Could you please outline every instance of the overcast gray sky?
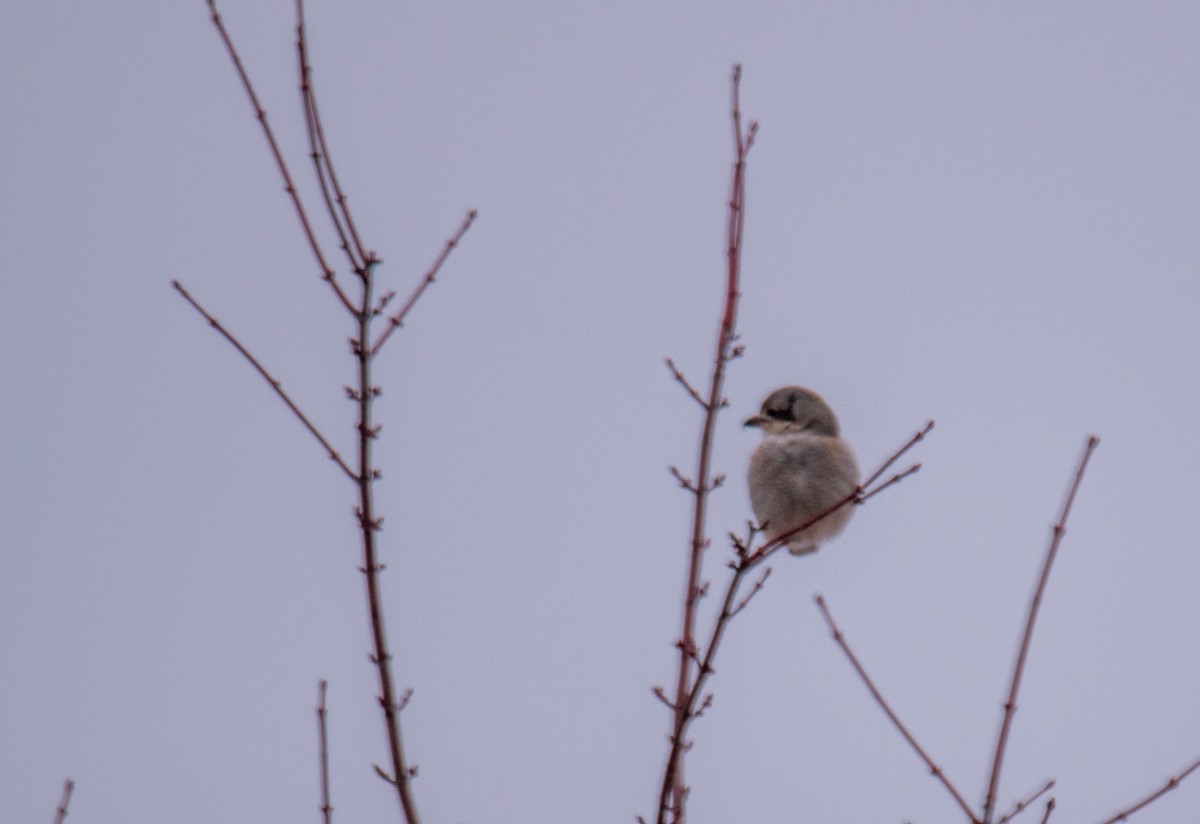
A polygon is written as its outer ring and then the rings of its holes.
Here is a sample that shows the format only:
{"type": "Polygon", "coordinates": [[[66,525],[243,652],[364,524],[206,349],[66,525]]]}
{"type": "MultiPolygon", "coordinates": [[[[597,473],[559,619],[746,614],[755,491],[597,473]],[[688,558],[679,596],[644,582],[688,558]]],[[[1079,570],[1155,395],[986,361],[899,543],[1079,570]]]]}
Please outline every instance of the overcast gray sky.
{"type": "MultiPolygon", "coordinates": [[[[720,579],[728,532],[750,515],[741,474],[757,435],[738,426],[772,387],[801,382],[828,398],[865,467],[873,466],[931,417],[938,429],[916,452],[923,472],[859,510],[844,535],[812,558],[779,558],[767,588],[732,625],[688,766],[693,821],[961,821],[957,809],[876,708],[827,634],[810,596],[822,591],[872,675],[971,802],[981,800],[1007,675],[1036,570],[1086,434],[1101,436],[1041,613],[1004,776],[1002,806],[1056,777],[1057,822],[1102,821],[1200,755],[1199,432],[1200,6],[1187,2],[788,2],[424,3],[310,0],[311,44],[328,136],[367,244],[383,257],[382,281],[406,293],[469,208],[481,211],[475,227],[379,362],[385,586],[399,682],[416,690],[404,720],[427,822],[627,822],[652,813],[668,720],[649,688],[671,679],[689,505],[665,467],[692,465],[700,416],[661,364],[667,354],[702,382],[719,312],[730,143],[727,82],[733,62],[744,63],[743,108],[762,125],[751,160],[741,329],[748,351],[731,369],[716,461],[732,480],[712,501],[710,575],[720,579]]],[[[0,308],[0,822],[48,821],[66,775],[77,780],[71,822],[317,821],[316,681],[328,678],[336,821],[396,820],[396,801],[369,766],[383,759],[348,484],[263,383],[168,286],[177,277],[252,348],[337,443],[351,442],[349,324],[319,279],[262,139],[202,2],[8,3],[0,18],[0,239],[6,276],[0,308]]],[[[295,85],[291,2],[225,1],[221,7],[298,177],[311,197],[295,85]]],[[[1191,821],[1200,805],[1199,777],[1136,817],[1142,823],[1191,821]]]]}

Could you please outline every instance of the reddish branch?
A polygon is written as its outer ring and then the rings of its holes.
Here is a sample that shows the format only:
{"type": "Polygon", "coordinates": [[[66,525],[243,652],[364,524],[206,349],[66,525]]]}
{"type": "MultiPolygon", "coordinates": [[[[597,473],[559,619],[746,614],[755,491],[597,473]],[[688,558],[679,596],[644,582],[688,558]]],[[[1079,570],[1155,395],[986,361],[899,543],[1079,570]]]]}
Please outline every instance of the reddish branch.
{"type": "Polygon", "coordinates": [[[316,176],[327,211],[340,241],[339,245],[347,257],[352,270],[361,277],[368,259],[372,257],[364,248],[349,210],[347,200],[336,175],[320,118],[316,95],[312,83],[312,67],[309,61],[304,12],[302,0],[296,0],[297,32],[297,54],[299,62],[300,89],[310,150],[316,176]]]}
{"type": "Polygon", "coordinates": [[[1035,801],[1054,787],[1056,782],[1054,780],[1050,780],[1037,791],[1016,803],[1013,810],[1006,815],[998,819],[997,824],[1006,824],[1030,806],[1035,801]]]}
{"type": "Polygon", "coordinates": [[[332,824],[332,809],[330,791],[327,730],[326,717],[326,702],[327,682],[322,679],[319,683],[319,698],[316,712],[318,720],[320,772],[321,811],[324,824],[332,824]]]}
{"type": "Polygon", "coordinates": [[[994,811],[1000,775],[1011,726],[1017,706],[1016,702],[1027,656],[1030,646],[1037,616],[1053,563],[1066,530],[1066,523],[1089,460],[1099,441],[1097,437],[1089,436],[1058,520],[1053,528],[1052,538],[1048,547],[1039,579],[1028,611],[1025,626],[1013,671],[997,741],[983,809],[983,821],[991,823],[994,811]]]}
{"type": "Polygon", "coordinates": [[[324,448],[329,456],[344,472],[351,480],[358,481],[358,476],[345,462],[336,450],[284,390],[281,383],[254,357],[246,347],[200,304],[188,292],[177,280],[173,280],[172,285],[183,297],[215,329],[248,361],[324,448]]]}
{"type": "MultiPolygon", "coordinates": [[[[374,339],[371,325],[390,299],[391,293],[375,301],[375,273],[380,260],[363,246],[346,198],[333,167],[312,83],[302,0],[296,0],[299,82],[310,154],[324,206],[361,289],[354,302],[344,293],[318,242],[310,220],[247,72],[212,0],[207,0],[212,18],[254,110],[323,278],[328,281],[341,305],[353,316],[356,325],[351,347],[357,363],[357,386],[347,388],[347,394],[358,405],[357,436],[358,467],[352,469],[274,378],[245,347],[175,281],[174,286],[187,301],[249,361],[357,487],[358,504],[355,511],[362,537],[363,564],[373,649],[371,659],[376,668],[381,692],[377,697],[383,713],[391,766],[390,772],[376,766],[376,772],[395,788],[407,824],[420,824],[410,783],[417,770],[406,760],[398,717],[412,691],[407,689],[399,699],[391,669],[392,658],[387,641],[379,574],[382,570],[377,539],[383,520],[375,511],[372,486],[381,474],[373,462],[372,447],[381,430],[372,420],[372,403],[381,390],[372,383],[371,367],[378,350],[433,281],[440,268],[476,217],[472,210],[413,291],[401,311],[389,319],[390,327],[374,339]]],[[[330,813],[324,721],[324,685],[322,681],[319,715],[321,723],[323,813],[328,823],[330,813]]]]}
{"type": "Polygon", "coordinates": [[[1132,815],[1172,790],[1176,789],[1182,781],[1195,771],[1200,768],[1200,759],[1197,759],[1180,773],[1168,779],[1164,785],[1143,799],[1106,820],[1102,824],[1115,824],[1126,820],[1132,815]]]}
{"type": "Polygon", "coordinates": [[[407,822],[417,824],[419,820],[410,782],[416,771],[406,761],[399,720],[400,707],[396,698],[396,689],[391,669],[391,657],[387,641],[379,574],[384,568],[379,561],[377,535],[384,520],[374,512],[373,486],[380,473],[373,465],[372,442],[379,437],[380,427],[372,425],[372,403],[381,390],[372,383],[371,370],[373,355],[368,347],[371,320],[374,316],[371,310],[374,261],[368,263],[362,282],[362,295],[358,320],[358,331],[354,346],[359,368],[358,396],[359,420],[357,425],[359,464],[358,484],[359,502],[356,512],[360,527],[364,560],[361,569],[365,577],[371,631],[374,648],[372,660],[376,667],[380,685],[380,693],[377,698],[385,718],[392,769],[390,775],[377,766],[375,771],[395,787],[407,822]]]}
{"type": "Polygon", "coordinates": [[[669,751],[660,791],[657,818],[658,824],[682,824],[685,818],[686,794],[683,769],[687,726],[695,715],[695,698],[706,674],[702,665],[699,676],[695,675],[698,660],[695,638],[696,605],[702,596],[701,575],[703,553],[709,543],[705,533],[708,494],[712,487],[710,483],[712,448],[717,414],[724,405],[722,391],[727,363],[740,353],[734,344],[744,222],[746,158],[754,140],[757,124],[752,122],[745,131],[742,127],[739,96],[741,66],[734,66],[732,79],[731,118],[735,148],[726,236],[726,284],[724,305],[719,326],[707,398],[702,398],[670,364],[679,381],[704,410],[697,470],[693,491],[693,513],[681,635],[677,643],[679,655],[678,673],[674,701],[668,702],[674,709],[669,751]]]}
{"type": "Polygon", "coordinates": [[[395,329],[403,325],[404,320],[422,294],[434,281],[443,264],[456,247],[473,223],[477,216],[476,210],[470,210],[458,229],[445,244],[441,252],[419,282],[400,310],[388,319],[388,326],[370,348],[370,355],[376,354],[395,329]]]}
{"type": "Polygon", "coordinates": [[[846,641],[841,631],[835,622],[822,595],[817,595],[815,600],[835,640],[877,703],[912,748],[951,795],[972,824],[979,824],[980,820],[975,815],[966,801],[942,769],[919,743],[880,692],[846,641]]]}
{"type": "Polygon", "coordinates": [[[325,258],[275,137],[267,119],[267,115],[259,100],[245,68],[217,10],[215,0],[207,0],[212,20],[224,44],[253,108],[285,184],[285,189],[291,200],[301,224],[310,248],[322,273],[322,278],[328,282],[342,304],[348,311],[353,312],[354,308],[336,280],[335,274],[325,258]]]}
{"type": "Polygon", "coordinates": [[[64,782],[62,795],[53,820],[53,824],[63,824],[68,812],[69,803],[74,789],[74,784],[73,780],[68,778],[64,782]]]}

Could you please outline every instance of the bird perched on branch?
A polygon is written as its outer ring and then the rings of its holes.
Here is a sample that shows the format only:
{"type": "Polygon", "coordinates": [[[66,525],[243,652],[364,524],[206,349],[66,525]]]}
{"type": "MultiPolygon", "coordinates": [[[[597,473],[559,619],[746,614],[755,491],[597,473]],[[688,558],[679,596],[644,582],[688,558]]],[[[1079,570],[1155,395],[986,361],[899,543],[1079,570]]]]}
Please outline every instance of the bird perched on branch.
{"type": "MultiPolygon", "coordinates": [[[[762,429],[763,440],[751,457],[748,475],[749,492],[753,511],[768,540],[773,540],[809,522],[852,494],[858,486],[860,475],[854,455],[845,441],[840,438],[836,417],[825,401],[813,391],[797,386],[789,386],[775,390],[763,401],[759,414],[748,419],[743,425],[762,429]]],[[[789,538],[788,551],[796,555],[812,552],[841,531],[851,516],[853,507],[852,501],[789,538]]]]}

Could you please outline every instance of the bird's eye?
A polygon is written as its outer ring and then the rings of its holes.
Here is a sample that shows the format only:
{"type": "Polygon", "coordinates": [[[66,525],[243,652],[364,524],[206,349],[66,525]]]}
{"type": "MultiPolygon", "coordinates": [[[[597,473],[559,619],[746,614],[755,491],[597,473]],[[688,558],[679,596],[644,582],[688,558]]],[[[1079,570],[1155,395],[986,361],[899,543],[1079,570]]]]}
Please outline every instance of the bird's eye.
{"type": "Polygon", "coordinates": [[[790,419],[790,415],[788,410],[768,409],[766,412],[767,417],[777,420],[785,421],[790,419]]]}

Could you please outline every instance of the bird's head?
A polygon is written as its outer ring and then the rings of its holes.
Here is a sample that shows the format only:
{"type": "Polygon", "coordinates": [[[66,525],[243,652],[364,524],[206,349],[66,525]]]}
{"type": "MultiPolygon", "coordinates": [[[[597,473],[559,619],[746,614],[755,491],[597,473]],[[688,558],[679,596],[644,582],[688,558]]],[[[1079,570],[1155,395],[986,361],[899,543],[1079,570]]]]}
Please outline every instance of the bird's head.
{"type": "Polygon", "coordinates": [[[765,435],[782,435],[802,433],[834,437],[839,436],[839,427],[835,416],[831,409],[821,397],[811,390],[796,386],[789,386],[772,391],[762,403],[759,413],[745,421],[744,426],[760,428],[765,435]]]}

